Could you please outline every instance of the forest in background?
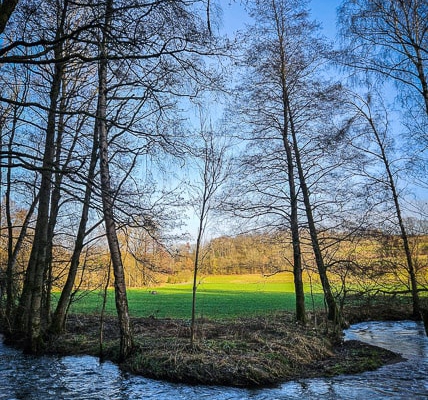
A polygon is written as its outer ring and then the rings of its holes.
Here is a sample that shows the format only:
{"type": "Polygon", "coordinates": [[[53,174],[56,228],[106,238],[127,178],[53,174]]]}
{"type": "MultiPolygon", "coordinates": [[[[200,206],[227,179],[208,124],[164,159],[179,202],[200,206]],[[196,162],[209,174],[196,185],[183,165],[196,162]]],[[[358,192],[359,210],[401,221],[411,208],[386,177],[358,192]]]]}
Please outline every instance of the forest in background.
{"type": "MultiPolygon", "coordinates": [[[[406,267],[406,261],[399,236],[386,235],[381,232],[370,232],[350,240],[342,235],[325,235],[323,243],[328,250],[326,257],[330,278],[338,296],[344,285],[354,294],[365,295],[372,293],[402,294],[410,291],[410,284],[406,267]]],[[[256,274],[267,277],[284,272],[293,272],[291,234],[284,232],[273,234],[243,234],[232,237],[217,237],[205,243],[202,249],[203,256],[200,267],[200,277],[211,275],[239,275],[256,274]]],[[[153,287],[168,283],[187,283],[192,280],[195,258],[195,246],[188,243],[169,249],[162,246],[155,240],[148,238],[138,243],[138,250],[128,243],[122,245],[122,252],[127,288],[153,287]]],[[[78,274],[82,281],[76,282],[76,290],[96,290],[105,286],[108,272],[109,255],[104,246],[88,254],[78,274]]],[[[428,291],[428,235],[416,235],[410,237],[410,244],[417,269],[417,274],[421,292],[428,291]]],[[[313,282],[319,284],[319,279],[311,251],[309,234],[303,247],[304,257],[303,271],[306,283],[313,282]]],[[[63,265],[58,265],[53,271],[58,280],[53,286],[54,290],[60,290],[64,283],[63,265]]]]}
{"type": "Polygon", "coordinates": [[[296,300],[296,320],[305,325],[304,280],[312,275],[322,286],[329,319],[340,326],[343,322],[339,304],[348,289],[360,284],[364,295],[379,288],[411,296],[414,318],[420,318],[420,297],[427,289],[427,138],[428,106],[427,59],[427,1],[343,0],[338,10],[338,42],[328,42],[310,12],[310,2],[291,0],[242,2],[250,25],[232,34],[221,29],[222,1],[131,1],[7,0],[0,3],[0,67],[1,207],[0,314],[9,336],[37,354],[44,346],[45,341],[63,332],[70,303],[75,289],[114,286],[121,340],[120,355],[125,359],[134,346],[125,288],[150,284],[156,280],[193,281],[191,337],[193,343],[198,276],[213,273],[275,273],[282,270],[293,271],[296,300]],[[197,228],[191,241],[185,227],[189,219],[197,228]],[[52,291],[61,293],[53,308],[52,291]]]}

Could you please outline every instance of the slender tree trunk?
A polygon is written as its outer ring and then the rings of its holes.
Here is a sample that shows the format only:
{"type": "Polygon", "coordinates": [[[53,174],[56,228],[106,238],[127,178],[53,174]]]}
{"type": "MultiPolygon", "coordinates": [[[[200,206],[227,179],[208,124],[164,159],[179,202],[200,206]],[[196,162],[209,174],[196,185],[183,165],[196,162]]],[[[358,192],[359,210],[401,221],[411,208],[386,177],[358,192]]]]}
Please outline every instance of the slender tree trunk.
{"type": "Polygon", "coordinates": [[[207,195],[207,188],[205,184],[203,195],[201,214],[200,214],[198,230],[196,245],[194,266],[193,275],[192,298],[191,324],[190,329],[190,334],[191,346],[195,345],[194,344],[196,334],[195,330],[196,326],[196,302],[197,282],[197,278],[199,267],[200,252],[201,246],[204,227],[204,222],[205,210],[207,203],[206,197],[207,195]]]}
{"type": "Polygon", "coordinates": [[[109,246],[115,280],[115,297],[120,329],[120,352],[119,356],[120,360],[124,360],[129,354],[133,346],[133,338],[127,299],[125,278],[119,243],[116,230],[113,212],[114,209],[109,167],[107,129],[107,123],[106,119],[107,111],[107,40],[108,32],[111,22],[113,7],[113,0],[106,1],[104,28],[102,34],[102,40],[99,45],[100,55],[99,69],[98,73],[99,77],[99,90],[97,110],[96,128],[98,133],[99,141],[100,161],[101,192],[103,207],[103,211],[106,234],[109,246]]]}
{"type": "Polygon", "coordinates": [[[207,223],[209,214],[212,207],[215,194],[227,177],[230,171],[225,161],[227,146],[222,145],[216,146],[215,139],[210,132],[207,136],[203,131],[203,123],[201,129],[201,137],[203,140],[204,146],[201,152],[197,150],[197,157],[203,161],[203,168],[198,168],[202,180],[203,188],[200,198],[198,195],[198,203],[200,203],[198,217],[198,227],[193,274],[192,299],[191,332],[190,338],[192,347],[196,336],[196,303],[197,277],[202,259],[201,254],[203,237],[207,223]]]}
{"type": "MultiPolygon", "coordinates": [[[[284,128],[283,139],[284,146],[287,158],[287,171],[290,195],[290,206],[291,210],[290,217],[290,225],[292,238],[293,258],[293,272],[296,303],[296,320],[303,324],[306,323],[305,298],[302,275],[302,266],[301,247],[298,217],[298,202],[296,190],[293,159],[291,149],[286,132],[287,128],[284,128]]],[[[285,125],[289,125],[287,121],[285,125]]]]}
{"type": "Polygon", "coordinates": [[[62,71],[61,63],[55,66],[55,73],[51,91],[51,102],[46,132],[46,136],[41,183],[39,191],[39,204],[33,244],[18,310],[16,327],[18,332],[22,332],[28,341],[27,350],[31,352],[38,352],[41,341],[42,330],[41,323],[43,278],[46,265],[46,261],[48,242],[49,206],[50,202],[52,170],[54,153],[55,123],[56,108],[62,71]]]}
{"type": "MultiPolygon", "coordinates": [[[[395,184],[391,188],[393,196],[396,213],[399,225],[407,262],[407,267],[410,279],[411,290],[412,296],[413,312],[413,316],[420,319],[420,304],[418,292],[417,285],[416,273],[413,261],[407,233],[402,217],[400,203],[399,205],[398,195],[396,191],[395,184]]],[[[392,174],[388,167],[388,175],[391,180],[392,178],[392,174]]]]}
{"type": "MultiPolygon", "coordinates": [[[[11,334],[12,328],[13,314],[15,310],[16,302],[18,295],[18,288],[16,283],[18,279],[16,272],[16,261],[24,242],[29,224],[35,209],[38,203],[38,196],[35,196],[23,221],[21,227],[19,234],[15,242],[14,233],[15,229],[13,225],[11,206],[12,179],[13,159],[13,149],[15,138],[17,123],[23,110],[18,112],[17,107],[13,107],[13,114],[12,127],[9,136],[7,148],[7,163],[5,203],[5,211],[7,223],[8,238],[7,253],[8,254],[6,272],[6,319],[8,323],[7,331],[11,334]]],[[[25,85],[22,99],[25,99],[29,85],[25,85]]],[[[3,125],[0,125],[0,136],[2,136],[1,131],[3,125]]],[[[15,93],[15,101],[19,93],[15,93]]],[[[4,115],[4,120],[6,119],[4,115]]]]}
{"type": "Polygon", "coordinates": [[[428,116],[428,88],[427,77],[425,73],[424,66],[423,58],[421,54],[421,49],[417,46],[415,46],[415,51],[417,56],[416,59],[417,59],[416,66],[418,74],[418,77],[421,83],[422,93],[423,99],[424,97],[425,111],[428,116]]]}
{"type": "MultiPolygon", "coordinates": [[[[281,28],[277,14],[275,14],[276,20],[277,31],[279,42],[279,52],[281,59],[281,77],[282,95],[283,117],[283,127],[282,138],[287,160],[287,174],[289,186],[290,198],[290,225],[292,238],[293,258],[293,272],[295,293],[296,309],[296,320],[303,324],[307,323],[306,322],[305,299],[302,275],[302,266],[301,245],[299,229],[298,214],[298,198],[296,188],[293,154],[289,139],[289,130],[290,126],[289,121],[290,116],[288,106],[289,102],[287,86],[287,64],[284,51],[283,36],[284,33],[281,28]]],[[[276,12],[275,4],[273,4],[275,12],[276,12]]]]}
{"type": "MultiPolygon", "coordinates": [[[[63,112],[65,111],[65,94],[63,90],[59,108],[60,114],[57,129],[55,148],[56,149],[53,166],[53,187],[51,196],[49,218],[47,239],[46,262],[43,281],[44,281],[42,299],[43,305],[42,309],[43,313],[42,317],[45,325],[47,326],[50,324],[51,302],[53,255],[53,248],[54,234],[60,208],[61,188],[63,174],[60,170],[60,160],[62,152],[62,141],[64,130],[64,116],[63,112]]],[[[66,164],[62,167],[66,168],[66,164]]]]}
{"type": "Polygon", "coordinates": [[[11,320],[13,307],[15,302],[14,293],[14,277],[15,263],[13,262],[14,242],[14,238],[10,199],[11,195],[11,187],[12,161],[12,151],[15,133],[16,131],[17,115],[17,111],[15,107],[14,114],[10,136],[8,144],[8,166],[6,180],[5,207],[6,220],[8,232],[8,260],[6,272],[6,317],[9,322],[11,320]]]}
{"type": "Polygon", "coordinates": [[[79,265],[80,258],[83,248],[84,240],[86,233],[86,228],[89,214],[91,198],[95,175],[95,169],[97,164],[99,147],[98,140],[98,133],[95,129],[94,132],[93,143],[89,168],[85,191],[81,216],[78,230],[75,242],[69,270],[66,282],[61,293],[57,306],[55,310],[51,325],[51,331],[54,333],[58,333],[64,330],[67,312],[69,305],[79,265]]]}
{"type": "Polygon", "coordinates": [[[293,271],[296,307],[296,320],[305,325],[306,321],[305,299],[302,273],[302,264],[301,247],[298,218],[298,209],[297,196],[294,179],[294,171],[290,170],[290,168],[295,169],[291,166],[292,162],[288,164],[289,174],[289,186],[291,202],[291,230],[292,236],[293,258],[293,271]]]}
{"type": "Polygon", "coordinates": [[[332,292],[329,280],[327,275],[327,271],[322,254],[317,231],[314,220],[308,187],[307,186],[302,164],[300,154],[294,122],[289,102],[288,103],[288,108],[290,116],[290,127],[293,141],[295,158],[299,176],[300,186],[302,193],[312,246],[318,271],[322,285],[325,298],[328,310],[328,319],[340,325],[343,325],[343,319],[332,292]]]}
{"type": "Polygon", "coordinates": [[[105,312],[107,301],[108,289],[110,284],[111,270],[111,263],[109,263],[108,266],[107,277],[104,288],[103,289],[103,299],[100,318],[99,339],[99,356],[100,360],[104,360],[104,350],[103,346],[104,340],[104,322],[105,312]]]}
{"type": "Polygon", "coordinates": [[[407,268],[410,280],[410,287],[412,296],[413,316],[417,318],[421,318],[420,309],[420,304],[417,286],[416,272],[409,243],[408,236],[402,216],[400,203],[393,175],[383,142],[373,121],[369,116],[364,113],[364,115],[367,119],[375,136],[376,141],[381,151],[381,158],[386,171],[395,209],[395,212],[399,226],[407,263],[407,268]]]}
{"type": "MultiPolygon", "coordinates": [[[[55,151],[56,117],[64,67],[63,63],[59,62],[54,65],[54,73],[50,93],[50,104],[47,121],[45,144],[39,193],[39,205],[32,249],[22,292],[14,325],[14,329],[24,337],[26,343],[25,347],[28,352],[35,353],[39,352],[43,345],[43,337],[44,329],[42,317],[44,313],[42,307],[42,299],[44,280],[47,262],[49,217],[51,190],[51,183],[53,174],[55,151]]],[[[67,0],[62,10],[61,20],[57,32],[58,43],[54,50],[54,57],[59,60],[62,56],[62,43],[60,39],[63,34],[64,21],[67,11],[67,0]]]]}
{"type": "Polygon", "coordinates": [[[43,341],[42,336],[43,332],[42,317],[48,310],[43,311],[42,304],[42,299],[45,273],[47,266],[47,262],[49,219],[51,188],[51,182],[53,174],[53,163],[55,151],[55,140],[56,124],[55,120],[59,90],[61,83],[63,66],[60,64],[55,65],[55,72],[51,95],[51,105],[48,118],[48,123],[46,133],[46,141],[42,175],[39,198],[38,214],[35,231],[36,242],[33,248],[34,255],[29,260],[35,264],[29,266],[29,268],[34,270],[33,278],[31,290],[31,297],[29,321],[29,326],[30,340],[28,350],[36,353],[39,351],[43,341]]]}

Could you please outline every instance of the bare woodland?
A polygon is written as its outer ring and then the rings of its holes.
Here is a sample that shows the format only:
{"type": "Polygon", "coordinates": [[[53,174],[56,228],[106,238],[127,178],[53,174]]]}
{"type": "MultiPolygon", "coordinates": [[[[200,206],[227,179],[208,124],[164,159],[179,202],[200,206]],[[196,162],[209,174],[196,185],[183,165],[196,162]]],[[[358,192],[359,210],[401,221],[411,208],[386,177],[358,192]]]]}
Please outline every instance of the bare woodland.
{"type": "Polygon", "coordinates": [[[250,24],[232,35],[221,28],[221,1],[140,1],[5,0],[0,2],[0,90],[1,186],[0,313],[7,332],[33,353],[41,352],[48,337],[62,333],[70,304],[78,291],[114,286],[120,333],[120,358],[125,359],[134,345],[126,293],[127,287],[139,287],[160,282],[194,281],[194,303],[199,274],[293,273],[296,298],[296,320],[305,325],[306,314],[303,282],[309,274],[322,286],[329,320],[342,324],[341,308],[347,295],[384,292],[410,295],[415,318],[420,315],[421,295],[427,291],[428,245],[427,171],[428,119],[428,2],[424,0],[343,0],[338,12],[338,37],[334,44],[323,37],[320,25],[312,18],[309,1],[282,0],[242,2],[250,24]],[[196,240],[189,236],[185,224],[191,217],[197,224],[196,240]],[[52,304],[52,291],[60,293],[58,302],[52,304]]]}

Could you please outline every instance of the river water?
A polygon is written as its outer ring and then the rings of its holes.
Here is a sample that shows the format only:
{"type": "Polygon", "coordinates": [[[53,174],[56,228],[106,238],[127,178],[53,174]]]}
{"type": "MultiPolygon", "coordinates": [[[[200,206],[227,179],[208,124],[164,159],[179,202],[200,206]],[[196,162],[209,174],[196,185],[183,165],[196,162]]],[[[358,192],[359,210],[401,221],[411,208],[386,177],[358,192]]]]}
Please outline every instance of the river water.
{"type": "Polygon", "coordinates": [[[368,322],[354,325],[345,332],[345,340],[355,339],[387,348],[403,355],[407,360],[396,364],[385,366],[375,371],[352,375],[344,375],[332,378],[305,379],[288,382],[274,388],[262,389],[240,389],[221,387],[193,386],[156,381],[121,372],[115,365],[109,362],[99,363],[97,358],[86,356],[54,357],[36,357],[25,355],[16,350],[0,344],[0,400],[24,399],[29,400],[52,400],[67,399],[80,400],[97,399],[101,400],[162,399],[180,400],[185,399],[235,400],[253,399],[258,400],[303,399],[428,399],[428,341],[422,323],[409,321],[399,322],[368,322]]]}

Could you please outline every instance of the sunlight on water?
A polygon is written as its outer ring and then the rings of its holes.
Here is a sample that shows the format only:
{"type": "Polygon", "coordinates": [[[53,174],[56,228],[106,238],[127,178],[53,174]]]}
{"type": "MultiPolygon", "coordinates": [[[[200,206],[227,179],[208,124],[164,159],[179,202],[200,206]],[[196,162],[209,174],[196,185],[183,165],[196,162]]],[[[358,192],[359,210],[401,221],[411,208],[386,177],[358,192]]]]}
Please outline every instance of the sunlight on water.
{"type": "Polygon", "coordinates": [[[424,399],[428,398],[428,341],[422,324],[409,321],[403,322],[369,322],[355,325],[345,332],[345,340],[355,339],[387,348],[403,355],[408,361],[382,367],[378,370],[361,374],[322,379],[304,379],[285,383],[275,388],[252,390],[218,387],[190,386],[156,381],[123,373],[111,362],[99,363],[96,358],[87,356],[65,357],[32,357],[0,344],[0,400],[59,400],[86,400],[90,399],[103,400],[171,399],[176,400],[198,399],[233,400],[253,399],[257,400],[308,399],[424,399]]]}
{"type": "Polygon", "coordinates": [[[428,342],[423,324],[420,322],[407,321],[403,322],[375,322],[361,323],[355,325],[345,333],[345,339],[356,339],[391,350],[402,355],[407,358],[410,357],[428,357],[428,342]]]}

